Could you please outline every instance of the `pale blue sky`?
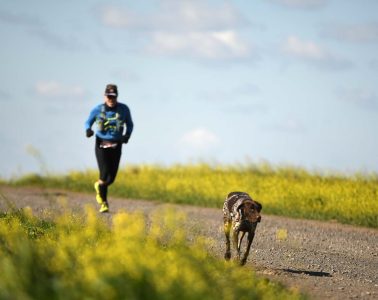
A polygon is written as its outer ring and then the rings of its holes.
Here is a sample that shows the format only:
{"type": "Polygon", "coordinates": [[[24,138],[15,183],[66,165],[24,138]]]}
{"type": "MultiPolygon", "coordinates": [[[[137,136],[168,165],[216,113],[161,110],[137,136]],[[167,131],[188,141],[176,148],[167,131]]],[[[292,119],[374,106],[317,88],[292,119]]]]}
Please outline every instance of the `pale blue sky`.
{"type": "Polygon", "coordinates": [[[1,122],[0,177],[6,177],[41,171],[41,165],[32,153],[37,149],[49,172],[64,172],[75,169],[96,168],[92,139],[85,138],[84,123],[91,109],[102,101],[105,84],[117,83],[120,93],[119,100],[130,106],[135,125],[133,136],[123,151],[122,163],[170,163],[204,161],[226,163],[267,161],[275,165],[293,165],[315,170],[350,172],[378,172],[378,0],[304,0],[214,1],[210,0],[90,1],[21,1],[1,0],[0,5],[0,86],[1,122]]]}

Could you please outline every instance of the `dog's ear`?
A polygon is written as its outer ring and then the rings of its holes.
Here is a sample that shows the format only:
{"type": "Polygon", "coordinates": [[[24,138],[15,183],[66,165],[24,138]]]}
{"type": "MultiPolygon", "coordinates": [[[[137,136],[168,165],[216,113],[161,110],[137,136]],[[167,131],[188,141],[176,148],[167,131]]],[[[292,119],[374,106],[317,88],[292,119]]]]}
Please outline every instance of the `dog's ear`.
{"type": "Polygon", "coordinates": [[[262,210],[262,206],[259,202],[255,201],[254,201],[256,204],[257,211],[260,212],[262,210]]]}
{"type": "Polygon", "coordinates": [[[243,207],[247,205],[252,206],[253,206],[253,200],[248,198],[246,199],[240,199],[237,203],[237,210],[239,210],[243,208],[243,207]]]}

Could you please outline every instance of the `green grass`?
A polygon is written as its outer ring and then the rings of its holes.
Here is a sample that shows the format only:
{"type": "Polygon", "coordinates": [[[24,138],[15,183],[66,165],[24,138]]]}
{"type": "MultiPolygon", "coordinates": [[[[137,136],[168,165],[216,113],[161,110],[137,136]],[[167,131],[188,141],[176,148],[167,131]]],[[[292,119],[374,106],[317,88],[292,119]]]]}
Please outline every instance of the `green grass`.
{"type": "MultiPolygon", "coordinates": [[[[182,203],[201,206],[221,208],[225,197],[229,192],[238,190],[248,192],[255,199],[261,202],[263,206],[263,213],[309,219],[328,220],[335,220],[342,223],[378,228],[378,174],[362,175],[358,174],[347,176],[336,174],[326,175],[318,173],[312,173],[302,169],[289,167],[274,167],[266,164],[262,165],[212,166],[204,164],[198,165],[181,165],[166,167],[150,165],[132,166],[120,170],[116,182],[110,189],[110,195],[114,196],[141,199],[148,199],[176,203],[182,203]]],[[[27,185],[34,185],[55,188],[60,188],[84,192],[93,192],[93,182],[97,179],[98,173],[94,170],[89,170],[85,172],[72,172],[66,175],[43,177],[32,175],[17,179],[8,183],[18,186],[27,185]]]]}
{"type": "Polygon", "coordinates": [[[304,296],[266,279],[256,277],[252,271],[215,258],[206,251],[206,246],[210,241],[200,237],[189,243],[188,235],[179,228],[185,228],[185,216],[175,212],[159,212],[159,218],[153,218],[147,224],[143,215],[120,213],[113,216],[112,223],[109,227],[93,210],[87,209],[85,214],[77,216],[69,212],[46,221],[35,217],[30,210],[17,211],[0,214],[0,299],[165,299],[195,299],[304,299],[304,296]]]}

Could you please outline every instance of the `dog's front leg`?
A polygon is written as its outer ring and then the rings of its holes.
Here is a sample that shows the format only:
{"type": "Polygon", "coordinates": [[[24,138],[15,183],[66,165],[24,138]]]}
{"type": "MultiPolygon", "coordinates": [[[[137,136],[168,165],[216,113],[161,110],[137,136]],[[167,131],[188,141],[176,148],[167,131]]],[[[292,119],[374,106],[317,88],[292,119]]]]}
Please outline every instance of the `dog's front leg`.
{"type": "Polygon", "coordinates": [[[255,232],[255,230],[251,230],[253,231],[248,232],[248,243],[246,249],[246,250],[240,263],[242,264],[240,265],[245,265],[246,262],[249,254],[252,242],[254,238],[255,232]]]}
{"type": "Polygon", "coordinates": [[[233,237],[232,235],[233,241],[233,247],[237,252],[236,258],[239,262],[240,258],[240,248],[238,247],[239,245],[238,241],[239,239],[239,230],[233,230],[233,237]]]}
{"type": "Polygon", "coordinates": [[[228,260],[231,258],[230,239],[230,235],[231,223],[229,222],[225,222],[224,225],[224,231],[226,239],[226,251],[224,257],[227,261],[228,260]]]}

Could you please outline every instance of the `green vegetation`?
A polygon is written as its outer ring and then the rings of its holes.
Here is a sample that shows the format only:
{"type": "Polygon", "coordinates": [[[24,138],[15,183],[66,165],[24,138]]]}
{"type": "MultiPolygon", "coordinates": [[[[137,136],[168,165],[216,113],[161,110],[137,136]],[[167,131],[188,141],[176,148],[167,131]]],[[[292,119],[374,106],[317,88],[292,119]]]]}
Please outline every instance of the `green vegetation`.
{"type": "MultiPolygon", "coordinates": [[[[275,168],[269,165],[213,166],[202,164],[200,165],[180,165],[168,167],[146,165],[138,166],[131,166],[120,170],[116,182],[111,188],[111,196],[157,200],[166,202],[181,203],[218,208],[222,207],[223,201],[229,192],[238,190],[248,192],[255,199],[263,203],[263,213],[310,219],[333,220],[349,224],[378,228],[378,174],[345,176],[339,175],[322,175],[295,168],[275,168]]],[[[11,182],[16,185],[37,185],[47,187],[61,188],[85,192],[93,192],[93,183],[97,178],[97,171],[88,171],[84,172],[73,172],[64,176],[50,176],[46,177],[28,176],[11,182]]]]}
{"type": "Polygon", "coordinates": [[[207,253],[205,249],[208,241],[200,237],[189,243],[188,235],[179,228],[185,228],[185,217],[175,212],[161,212],[147,223],[142,214],[133,214],[119,213],[113,216],[112,222],[109,227],[92,209],[87,209],[85,214],[76,217],[72,212],[42,220],[34,216],[29,208],[25,210],[0,214],[0,299],[183,299],[300,299],[304,297],[293,290],[286,290],[280,285],[265,279],[257,278],[253,272],[229,262],[217,259],[207,253]]]}

